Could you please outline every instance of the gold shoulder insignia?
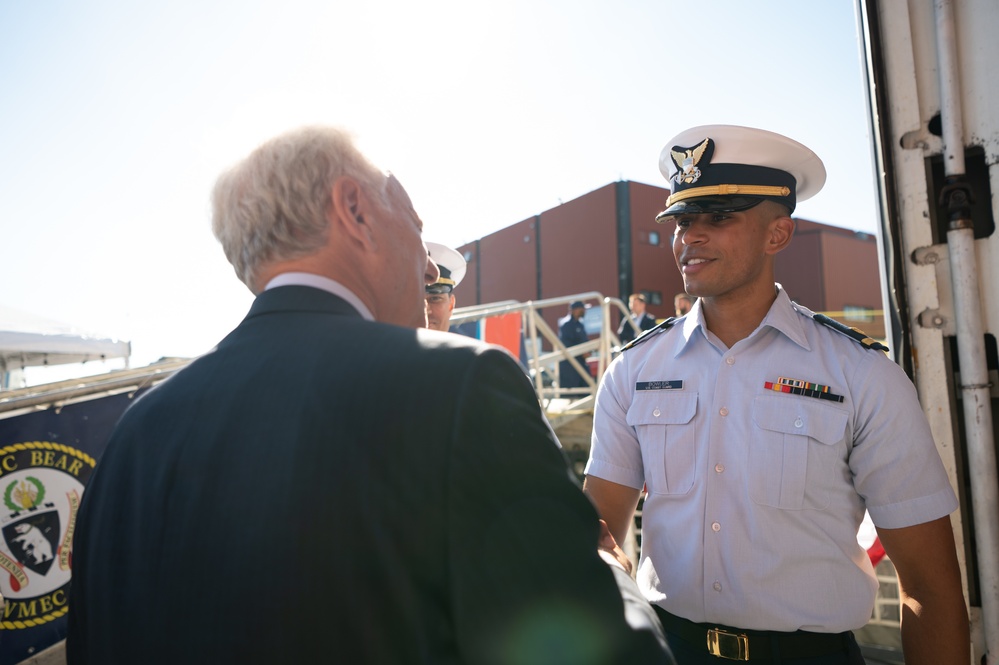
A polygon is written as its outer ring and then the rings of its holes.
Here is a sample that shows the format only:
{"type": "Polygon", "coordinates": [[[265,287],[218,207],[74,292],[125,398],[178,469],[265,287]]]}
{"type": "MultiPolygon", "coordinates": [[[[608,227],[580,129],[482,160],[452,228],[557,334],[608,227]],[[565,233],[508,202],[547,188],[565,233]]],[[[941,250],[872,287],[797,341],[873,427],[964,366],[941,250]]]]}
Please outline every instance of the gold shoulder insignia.
{"type": "Polygon", "coordinates": [[[831,328],[836,331],[849,337],[860,344],[865,348],[879,350],[887,353],[889,350],[887,346],[871,338],[864,332],[854,327],[850,327],[825,315],[815,313],[812,318],[817,322],[831,328]]]}

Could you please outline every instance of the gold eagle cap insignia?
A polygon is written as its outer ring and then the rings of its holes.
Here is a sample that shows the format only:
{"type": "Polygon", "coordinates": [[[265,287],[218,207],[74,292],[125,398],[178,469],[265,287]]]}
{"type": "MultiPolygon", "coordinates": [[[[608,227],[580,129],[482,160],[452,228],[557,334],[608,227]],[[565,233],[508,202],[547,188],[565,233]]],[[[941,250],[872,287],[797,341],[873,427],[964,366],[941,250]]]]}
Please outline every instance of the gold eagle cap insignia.
{"type": "Polygon", "coordinates": [[[693,184],[702,176],[698,165],[713,142],[709,137],[693,148],[681,148],[674,146],[670,151],[671,157],[678,170],[672,177],[672,181],[678,184],[693,184]]]}

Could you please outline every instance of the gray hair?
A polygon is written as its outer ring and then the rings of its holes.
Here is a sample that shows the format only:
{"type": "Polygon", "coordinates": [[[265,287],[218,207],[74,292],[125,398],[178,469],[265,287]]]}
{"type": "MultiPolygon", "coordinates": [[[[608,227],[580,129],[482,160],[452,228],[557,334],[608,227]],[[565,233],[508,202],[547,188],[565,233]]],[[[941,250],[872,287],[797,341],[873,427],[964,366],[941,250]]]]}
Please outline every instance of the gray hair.
{"type": "Polygon", "coordinates": [[[325,244],[328,233],[328,212],[332,203],[331,186],[340,176],[356,177],[368,191],[385,203],[385,175],[369,162],[356,147],[352,136],[343,129],[328,127],[305,127],[279,136],[260,146],[247,157],[219,177],[212,193],[212,229],[240,280],[256,293],[257,271],[269,261],[295,259],[309,254],[325,244]]]}

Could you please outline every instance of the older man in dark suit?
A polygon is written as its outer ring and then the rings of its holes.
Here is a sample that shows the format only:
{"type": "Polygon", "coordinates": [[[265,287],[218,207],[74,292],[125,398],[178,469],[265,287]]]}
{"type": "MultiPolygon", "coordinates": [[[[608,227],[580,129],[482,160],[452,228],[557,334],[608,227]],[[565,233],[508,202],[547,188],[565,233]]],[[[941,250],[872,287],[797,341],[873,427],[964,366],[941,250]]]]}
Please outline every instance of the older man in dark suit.
{"type": "Polygon", "coordinates": [[[669,660],[642,605],[621,596],[638,591],[630,578],[613,573],[598,555],[599,522],[592,506],[574,483],[523,371],[505,351],[458,336],[416,328],[424,324],[424,287],[439,277],[421,237],[422,224],[400,182],[372,167],[341,131],[312,127],[273,139],[220,178],[213,195],[213,228],[238,276],[257,296],[246,318],[217,348],[140,399],[122,418],[84,496],[77,527],[67,653],[71,664],[164,663],[655,663],[669,660]]]}

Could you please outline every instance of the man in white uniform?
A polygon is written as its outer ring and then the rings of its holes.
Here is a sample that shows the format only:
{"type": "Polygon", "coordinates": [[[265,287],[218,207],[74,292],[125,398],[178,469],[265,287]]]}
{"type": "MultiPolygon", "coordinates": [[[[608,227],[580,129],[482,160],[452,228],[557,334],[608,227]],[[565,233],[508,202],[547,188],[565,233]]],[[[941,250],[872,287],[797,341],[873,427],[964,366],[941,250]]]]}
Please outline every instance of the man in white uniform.
{"type": "Polygon", "coordinates": [[[630,346],[612,363],[599,388],[585,488],[618,541],[624,540],[644,485],[648,491],[643,510],[643,543],[637,579],[648,599],[657,606],[678,664],[742,661],[803,664],[864,663],[851,631],[869,620],[877,587],[872,566],[855,538],[866,508],[898,573],[901,592],[903,644],[907,663],[967,663],[970,659],[968,625],[949,514],[958,506],[911,382],[874,341],[794,303],[774,278],[774,257],[792,241],[794,204],[817,193],[826,179],[823,165],[813,151],[781,135],[745,127],[703,126],[683,132],[666,145],[659,164],[673,191],[657,221],[675,224],[673,249],[687,292],[698,299],[690,313],[675,325],[665,324],[630,346]]]}

